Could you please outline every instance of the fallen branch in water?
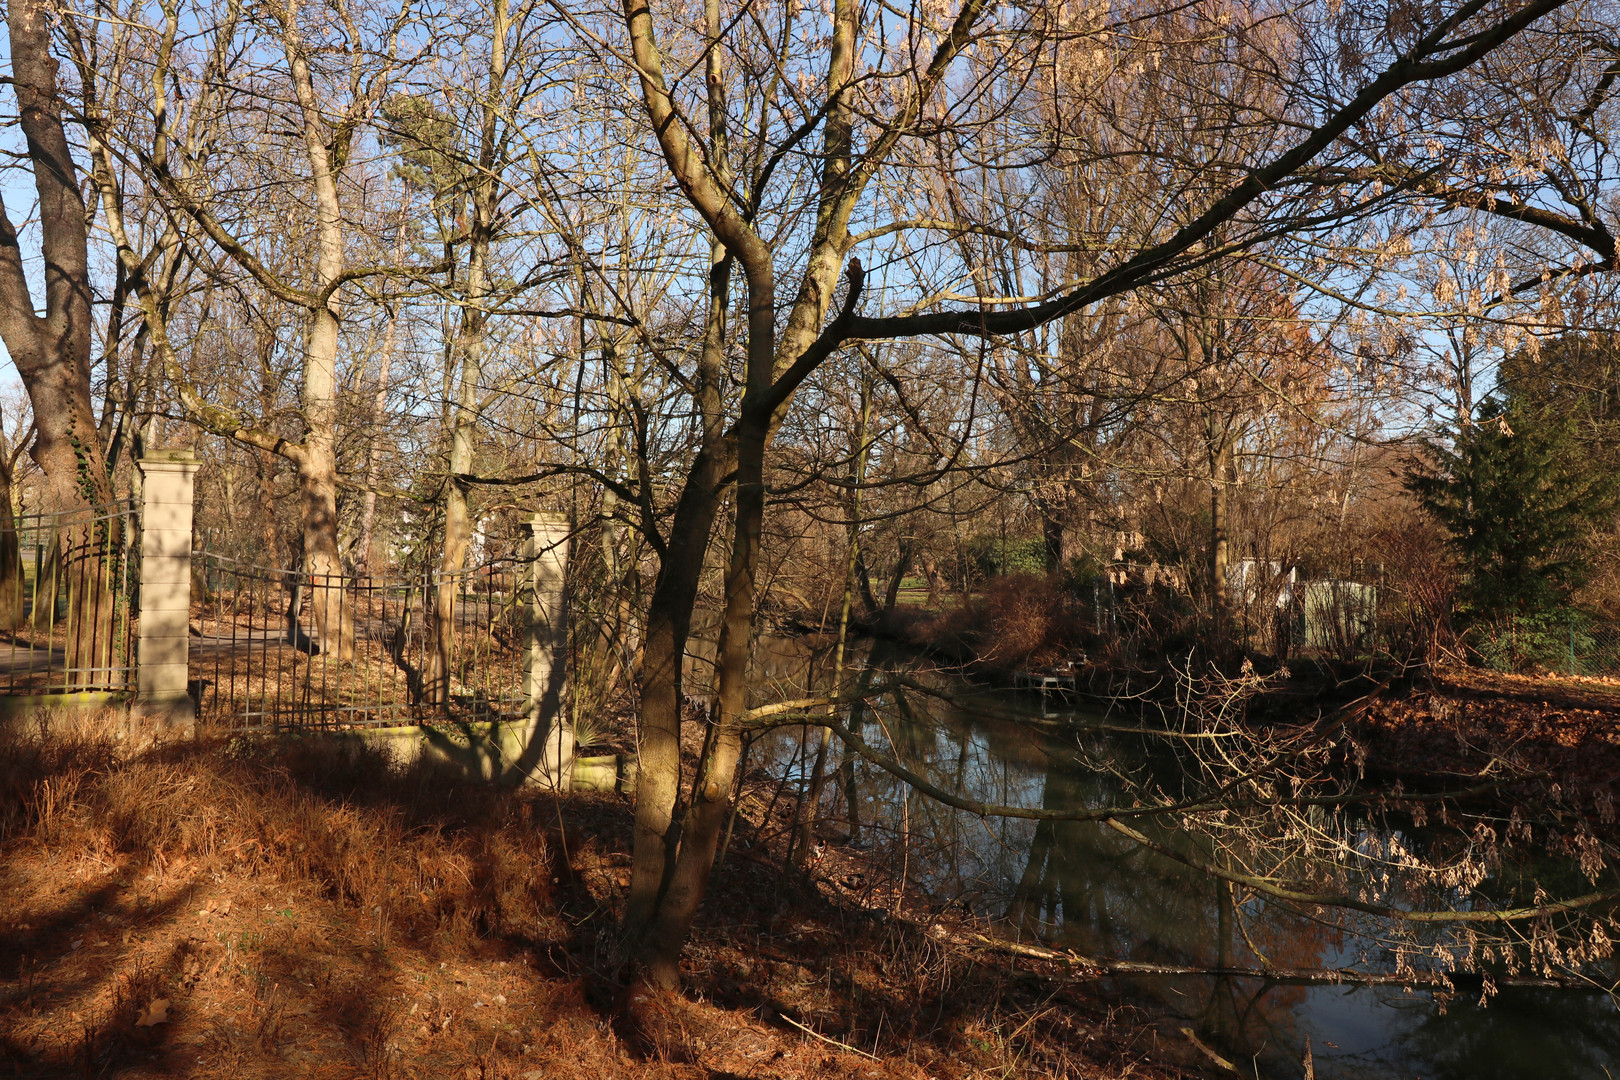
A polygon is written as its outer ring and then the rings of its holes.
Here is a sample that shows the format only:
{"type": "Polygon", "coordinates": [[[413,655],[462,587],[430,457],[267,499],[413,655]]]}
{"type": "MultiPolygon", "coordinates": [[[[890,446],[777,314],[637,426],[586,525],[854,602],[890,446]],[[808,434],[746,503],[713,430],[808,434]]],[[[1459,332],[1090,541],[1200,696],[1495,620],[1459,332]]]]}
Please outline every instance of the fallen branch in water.
{"type": "MultiPolygon", "coordinates": [[[[1115,975],[1196,976],[1252,978],[1284,983],[1414,987],[1426,987],[1452,991],[1458,982],[1470,983],[1483,979],[1483,975],[1460,972],[1415,972],[1405,975],[1375,973],[1345,969],[1173,965],[1148,962],[1088,957],[1069,951],[994,938],[969,931],[953,931],[936,924],[927,929],[931,936],[963,947],[1067,965],[1070,979],[1092,979],[1115,975]]],[[[1491,977],[1497,987],[1561,988],[1578,987],[1590,989],[1590,984],[1571,979],[1500,975],[1491,977]]]]}
{"type": "Polygon", "coordinates": [[[1419,923],[1510,922],[1542,918],[1549,915],[1620,902],[1620,889],[1609,889],[1560,900],[1497,909],[1413,910],[1366,902],[1352,896],[1316,893],[1304,888],[1230,870],[1201,860],[1155,840],[1120,821],[1108,817],[1103,824],[1148,849],[1200,872],[1247,888],[1270,897],[1304,904],[1354,910],[1388,919],[1419,923]]]}

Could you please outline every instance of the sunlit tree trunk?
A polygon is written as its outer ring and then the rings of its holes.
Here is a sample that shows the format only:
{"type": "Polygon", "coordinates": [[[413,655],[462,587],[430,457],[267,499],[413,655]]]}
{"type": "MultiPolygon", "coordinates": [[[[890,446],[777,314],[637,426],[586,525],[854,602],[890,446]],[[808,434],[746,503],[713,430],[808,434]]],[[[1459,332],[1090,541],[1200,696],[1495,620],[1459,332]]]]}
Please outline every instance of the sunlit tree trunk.
{"type": "Polygon", "coordinates": [[[320,301],[310,310],[302,372],[302,411],[307,434],[296,460],[305,566],[311,584],[311,604],[321,655],[346,662],[354,657],[353,611],[347,600],[338,540],[336,436],[337,424],[336,372],[341,327],[338,289],[345,266],[344,228],[332,154],[338,147],[324,118],[297,21],[300,9],[296,2],[272,9],[280,24],[284,51],[301,120],[301,131],[315,202],[317,254],[315,278],[320,301]]]}
{"type": "Polygon", "coordinates": [[[13,0],[6,10],[13,84],[37,194],[45,295],[45,314],[36,315],[16,232],[9,215],[0,210],[0,334],[30,398],[37,429],[31,455],[44,473],[41,510],[69,515],[72,524],[59,535],[55,564],[61,567],[69,594],[67,659],[71,685],[90,686],[104,679],[112,664],[112,591],[107,558],[122,542],[120,522],[106,516],[114,497],[91,399],[90,382],[92,295],[88,255],[88,215],[66,131],[50,40],[51,8],[35,0],[13,0]]]}
{"type": "MultiPolygon", "coordinates": [[[[379,359],[378,382],[372,405],[370,418],[371,430],[367,454],[365,481],[360,518],[350,562],[353,575],[357,578],[371,574],[373,566],[373,553],[377,498],[376,488],[380,475],[382,455],[382,429],[391,382],[392,366],[397,338],[398,312],[390,305],[379,359]]],[[[403,264],[405,231],[403,210],[397,228],[394,255],[395,264],[403,264]]]]}

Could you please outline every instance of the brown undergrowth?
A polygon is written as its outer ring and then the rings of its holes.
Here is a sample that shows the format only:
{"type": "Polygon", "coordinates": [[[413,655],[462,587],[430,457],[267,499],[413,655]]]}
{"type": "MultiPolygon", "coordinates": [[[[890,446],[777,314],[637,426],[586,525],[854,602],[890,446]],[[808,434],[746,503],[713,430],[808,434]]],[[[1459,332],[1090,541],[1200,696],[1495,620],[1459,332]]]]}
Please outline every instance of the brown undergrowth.
{"type": "Polygon", "coordinates": [[[892,616],[887,629],[910,644],[962,662],[968,670],[983,673],[1008,673],[1026,670],[1041,670],[1071,661],[1089,646],[1096,647],[1089,610],[1074,600],[1061,577],[1011,574],[992,579],[963,603],[934,612],[904,609],[892,616]]]}
{"type": "Polygon", "coordinates": [[[734,848],[689,953],[688,994],[643,1005],[631,1031],[617,1009],[614,923],[628,878],[629,805],[618,797],[577,796],[564,800],[490,788],[424,765],[400,769],[378,755],[321,741],[206,738],[138,749],[97,737],[11,735],[0,737],[0,1045],[0,1075],[264,1077],[784,1077],[1181,1076],[1188,1048],[1165,1044],[1130,1012],[1008,965],[952,953],[907,922],[877,917],[831,880],[784,874],[759,819],[741,818],[734,848]]]}

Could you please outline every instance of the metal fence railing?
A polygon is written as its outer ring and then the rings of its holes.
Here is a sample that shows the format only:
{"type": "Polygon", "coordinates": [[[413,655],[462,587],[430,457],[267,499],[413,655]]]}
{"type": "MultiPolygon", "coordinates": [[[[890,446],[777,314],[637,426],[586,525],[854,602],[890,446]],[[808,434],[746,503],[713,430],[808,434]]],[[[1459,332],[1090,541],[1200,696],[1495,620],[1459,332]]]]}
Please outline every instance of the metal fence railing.
{"type": "Polygon", "coordinates": [[[190,676],[201,719],[230,727],[319,727],[513,719],[524,712],[525,609],[519,598],[524,566],[516,559],[497,560],[449,577],[422,570],[355,578],[255,566],[212,552],[195,553],[190,676]]]}
{"type": "Polygon", "coordinates": [[[87,691],[124,691],[134,688],[139,572],[139,517],[128,504],[106,507],[52,514],[0,515],[0,575],[0,695],[11,696],[87,691]]]}

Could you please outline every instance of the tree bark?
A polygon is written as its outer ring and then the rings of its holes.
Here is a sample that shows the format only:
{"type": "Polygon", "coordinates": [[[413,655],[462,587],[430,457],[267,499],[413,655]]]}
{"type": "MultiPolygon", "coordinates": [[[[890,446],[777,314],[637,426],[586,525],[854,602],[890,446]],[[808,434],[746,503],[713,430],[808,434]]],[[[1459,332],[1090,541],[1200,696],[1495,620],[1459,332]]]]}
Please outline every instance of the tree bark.
{"type": "Polygon", "coordinates": [[[433,646],[426,683],[430,705],[448,704],[456,605],[475,524],[469,511],[467,476],[472,472],[475,436],[480,417],[479,399],[488,316],[486,308],[490,294],[487,265],[502,188],[496,174],[500,117],[498,107],[507,68],[506,40],[509,30],[508,0],[493,0],[489,81],[482,101],[478,165],[472,189],[467,279],[456,347],[460,369],[453,409],[444,512],[444,546],[431,621],[433,646]]]}
{"type": "Polygon", "coordinates": [[[1231,605],[1228,587],[1229,567],[1230,491],[1233,476],[1232,449],[1229,439],[1223,437],[1210,450],[1210,470],[1211,532],[1207,583],[1212,623],[1213,640],[1217,648],[1223,650],[1230,644],[1231,622],[1231,605]]]}
{"type": "Polygon", "coordinates": [[[301,129],[315,201],[317,251],[316,284],[325,301],[312,307],[307,329],[303,371],[302,403],[306,434],[297,462],[305,564],[311,587],[311,603],[321,655],[340,662],[354,659],[353,610],[346,602],[345,577],[338,542],[336,439],[337,421],[336,372],[341,326],[338,286],[345,264],[344,235],[340,201],[327,130],[297,23],[299,5],[295,2],[272,9],[280,19],[284,50],[302,122],[301,129]]]}
{"type": "Polygon", "coordinates": [[[632,870],[625,924],[631,951],[639,953],[654,931],[653,918],[667,888],[679,843],[675,813],[679,794],[682,669],[704,558],[735,458],[734,446],[720,430],[718,379],[724,339],[725,293],[730,271],[729,260],[722,258],[712,273],[710,323],[700,369],[714,376],[700,375],[700,405],[706,417],[704,441],[686,477],[649,602],[641,676],[639,764],[632,870]]]}
{"type": "Polygon", "coordinates": [[[45,315],[37,315],[26,277],[18,237],[11,219],[0,204],[0,334],[28,392],[37,428],[30,454],[44,473],[40,510],[68,515],[75,524],[62,534],[57,553],[68,584],[71,634],[66,651],[71,686],[92,686],[104,679],[112,664],[112,618],[114,601],[105,557],[122,543],[121,522],[105,515],[115,499],[92,403],[90,384],[92,293],[88,262],[88,215],[63,121],[56,62],[50,55],[50,8],[39,0],[12,0],[6,11],[11,51],[12,81],[35,183],[44,269],[45,315]]]}
{"type": "MultiPolygon", "coordinates": [[[[640,946],[644,979],[668,989],[679,984],[679,957],[705,892],[732,795],[746,709],[758,563],[765,508],[765,451],[792,391],[780,382],[802,366],[819,336],[842,264],[844,239],[853,199],[843,182],[850,173],[852,108],[845,91],[853,77],[858,6],[855,0],[835,0],[821,198],[809,262],[782,335],[780,353],[775,318],[776,279],[772,253],[750,228],[736,219],[719,190],[698,192],[711,225],[722,238],[733,233],[748,287],[748,338],[744,398],[736,426],[735,524],[724,589],[724,606],[716,665],[719,717],[707,737],[681,831],[670,881],[654,912],[652,931],[640,946]]],[[[637,55],[645,71],[643,83],[655,116],[668,100],[659,101],[661,68],[650,34],[637,38],[637,55]]],[[[721,88],[718,47],[709,49],[710,116],[717,113],[715,96],[721,88]]],[[[710,40],[717,40],[720,29],[718,0],[706,0],[710,40]]],[[[666,154],[678,168],[682,165],[674,142],[665,142],[666,154]]],[[[852,307],[860,292],[860,279],[852,279],[848,307],[852,307]]],[[[626,4],[636,39],[636,1],[626,4]]]]}
{"type": "MultiPolygon", "coordinates": [[[[638,788],[631,881],[625,919],[627,944],[646,981],[665,988],[679,985],[679,955],[686,933],[667,916],[672,890],[683,908],[701,896],[702,883],[695,883],[690,868],[678,884],[675,878],[685,830],[677,821],[680,779],[680,743],[682,668],[703,561],[725,489],[737,462],[737,441],[725,433],[721,388],[724,376],[731,274],[736,254],[718,237],[711,242],[708,309],[694,390],[701,427],[699,447],[679,498],[650,601],[642,669],[638,788]]],[[[730,167],[726,105],[721,66],[719,0],[705,0],[705,27],[711,44],[705,60],[710,129],[709,158],[713,179],[729,185],[730,167]]],[[[661,63],[651,32],[649,11],[640,0],[627,0],[625,11],[637,57],[644,61],[642,84],[655,115],[662,103],[661,63]]],[[[729,796],[730,785],[710,805],[729,796]]]]}

